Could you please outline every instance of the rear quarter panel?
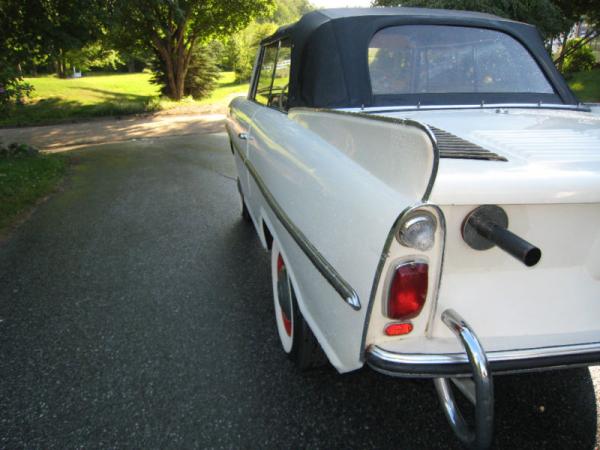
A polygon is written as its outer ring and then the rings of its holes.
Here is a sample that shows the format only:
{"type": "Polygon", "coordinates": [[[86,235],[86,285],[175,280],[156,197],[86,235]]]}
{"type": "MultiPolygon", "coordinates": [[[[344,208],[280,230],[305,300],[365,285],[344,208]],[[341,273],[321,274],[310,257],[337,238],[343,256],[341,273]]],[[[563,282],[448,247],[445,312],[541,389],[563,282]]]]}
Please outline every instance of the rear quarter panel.
{"type": "Polygon", "coordinates": [[[301,310],[333,365],[342,373],[362,366],[363,332],[375,276],[389,233],[402,210],[420,201],[429,184],[434,168],[433,146],[425,132],[409,127],[313,111],[292,112],[288,115],[269,108],[260,108],[253,117],[248,152],[248,159],[277,203],[320,253],[355,290],[361,303],[360,310],[353,310],[328,283],[304,254],[270,208],[255,181],[250,180],[250,193],[255,216],[266,223],[281,245],[296,289],[301,310]],[[390,149],[396,148],[402,131],[409,137],[413,151],[390,154],[390,149]],[[396,181],[405,173],[405,183],[396,181]],[[347,140],[339,141],[338,136],[348,136],[347,140]]]}

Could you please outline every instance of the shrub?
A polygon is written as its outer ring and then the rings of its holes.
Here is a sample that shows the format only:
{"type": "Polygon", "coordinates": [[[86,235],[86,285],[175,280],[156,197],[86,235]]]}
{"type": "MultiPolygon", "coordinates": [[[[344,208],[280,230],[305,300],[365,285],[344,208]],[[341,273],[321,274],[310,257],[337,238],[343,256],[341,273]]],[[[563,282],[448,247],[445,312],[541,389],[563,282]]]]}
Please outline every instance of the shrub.
{"type": "Polygon", "coordinates": [[[8,65],[3,65],[3,61],[0,60],[0,110],[12,104],[23,104],[26,98],[29,98],[33,90],[33,86],[31,84],[24,82],[20,74],[14,69],[8,65]]]}
{"type": "Polygon", "coordinates": [[[39,150],[36,147],[25,144],[12,143],[5,147],[1,142],[0,144],[0,159],[6,159],[13,158],[15,159],[20,158],[37,156],[39,154],[39,150]]]}
{"type": "Polygon", "coordinates": [[[185,95],[190,95],[195,99],[200,99],[208,97],[215,89],[220,70],[218,66],[218,48],[212,45],[205,45],[195,49],[187,72],[185,84],[185,95]]]}
{"type": "MultiPolygon", "coordinates": [[[[592,49],[590,45],[583,45],[566,56],[564,62],[562,70],[564,74],[572,74],[574,73],[592,70],[595,64],[595,57],[592,49]]],[[[567,42],[566,47],[567,53],[573,46],[581,41],[580,39],[572,39],[567,42]]]]}

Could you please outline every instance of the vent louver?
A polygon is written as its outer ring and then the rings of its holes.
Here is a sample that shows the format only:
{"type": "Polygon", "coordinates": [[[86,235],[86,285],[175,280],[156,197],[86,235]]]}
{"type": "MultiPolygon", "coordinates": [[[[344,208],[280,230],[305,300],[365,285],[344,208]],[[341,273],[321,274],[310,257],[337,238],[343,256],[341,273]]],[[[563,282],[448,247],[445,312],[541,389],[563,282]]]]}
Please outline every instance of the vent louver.
{"type": "Polygon", "coordinates": [[[507,161],[506,158],[473,143],[465,140],[448,132],[432,126],[428,126],[436,137],[438,149],[440,153],[440,158],[469,159],[497,161],[507,161]]]}

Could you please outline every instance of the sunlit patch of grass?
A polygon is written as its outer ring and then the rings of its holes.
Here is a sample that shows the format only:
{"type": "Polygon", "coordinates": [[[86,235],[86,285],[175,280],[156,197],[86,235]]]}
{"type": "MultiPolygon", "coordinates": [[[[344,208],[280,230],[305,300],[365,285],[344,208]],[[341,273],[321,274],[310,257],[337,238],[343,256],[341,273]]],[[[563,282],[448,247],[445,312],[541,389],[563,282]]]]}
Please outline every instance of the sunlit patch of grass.
{"type": "Polygon", "coordinates": [[[211,97],[199,101],[189,98],[176,102],[161,96],[159,86],[151,83],[152,73],[122,74],[107,74],[88,76],[77,79],[61,79],[55,76],[36,77],[25,79],[35,87],[31,100],[25,105],[13,107],[0,116],[0,126],[24,126],[66,122],[105,116],[115,116],[153,112],[161,110],[193,106],[225,103],[236,94],[244,95],[248,89],[248,84],[236,84],[234,72],[223,72],[211,97]]]}

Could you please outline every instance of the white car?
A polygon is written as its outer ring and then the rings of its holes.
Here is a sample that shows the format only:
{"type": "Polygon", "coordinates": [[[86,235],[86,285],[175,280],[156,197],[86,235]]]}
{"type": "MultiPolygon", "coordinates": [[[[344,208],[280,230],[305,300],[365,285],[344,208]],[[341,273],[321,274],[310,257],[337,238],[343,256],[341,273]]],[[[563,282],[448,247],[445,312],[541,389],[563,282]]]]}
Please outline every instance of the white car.
{"type": "Polygon", "coordinates": [[[342,374],[367,365],[390,376],[433,378],[447,416],[459,439],[468,446],[489,447],[493,434],[493,375],[597,363],[600,359],[600,109],[579,103],[552,63],[535,27],[481,13],[401,8],[325,10],[312,12],[262,42],[248,96],[231,101],[227,127],[237,168],[244,217],[253,223],[264,247],[271,251],[275,320],[283,349],[300,368],[312,367],[325,358],[342,374]],[[460,414],[453,397],[454,385],[475,405],[475,424],[468,424],[460,414]]]}

